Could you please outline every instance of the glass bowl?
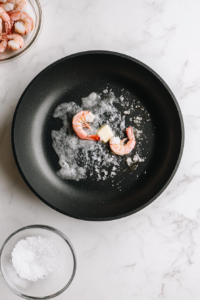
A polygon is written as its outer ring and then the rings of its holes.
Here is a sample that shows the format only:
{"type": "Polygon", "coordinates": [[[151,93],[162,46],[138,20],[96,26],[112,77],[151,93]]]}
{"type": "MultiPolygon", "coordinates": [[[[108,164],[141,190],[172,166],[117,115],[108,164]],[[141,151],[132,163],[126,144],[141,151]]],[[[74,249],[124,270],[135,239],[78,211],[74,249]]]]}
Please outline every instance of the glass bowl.
{"type": "Polygon", "coordinates": [[[6,62],[17,58],[28,51],[35,42],[37,39],[40,33],[42,26],[42,11],[41,6],[39,0],[26,0],[27,5],[26,6],[26,7],[23,11],[27,12],[32,18],[34,21],[34,26],[33,30],[29,33],[21,36],[24,38],[24,46],[20,49],[15,51],[7,49],[2,53],[0,53],[0,63],[6,62]]]}
{"type": "Polygon", "coordinates": [[[56,229],[48,226],[40,225],[32,225],[30,226],[24,227],[18,230],[9,236],[4,243],[0,251],[0,271],[3,278],[6,283],[13,292],[19,296],[26,299],[50,299],[57,296],[66,290],[69,286],[73,279],[75,275],[76,269],[76,259],[74,250],[72,245],[68,239],[63,233],[56,229]],[[61,255],[62,262],[62,266],[59,270],[43,279],[39,279],[36,281],[29,281],[20,277],[19,276],[14,269],[11,262],[11,254],[17,242],[30,236],[38,236],[50,238],[58,247],[59,251],[61,255]]]}

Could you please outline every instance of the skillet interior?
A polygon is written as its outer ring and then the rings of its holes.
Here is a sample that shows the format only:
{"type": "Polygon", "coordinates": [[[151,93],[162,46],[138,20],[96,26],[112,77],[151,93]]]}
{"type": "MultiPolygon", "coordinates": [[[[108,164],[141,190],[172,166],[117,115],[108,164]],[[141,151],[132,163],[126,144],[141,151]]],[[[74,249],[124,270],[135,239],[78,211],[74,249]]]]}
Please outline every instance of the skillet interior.
{"type": "Polygon", "coordinates": [[[184,134],[182,117],[176,99],[162,79],[148,67],[136,60],[127,56],[115,53],[103,51],[91,51],[89,52],[81,53],[64,58],[51,65],[39,74],[29,85],[20,99],[13,120],[12,138],[14,155],[19,169],[25,181],[32,190],[40,199],[53,208],[67,215],[77,218],[88,220],[108,220],[123,217],[139,210],[151,202],[161,193],[171,180],[178,166],[182,154],[184,134]],[[143,153],[147,158],[144,164],[141,164],[132,174],[128,171],[117,175],[115,179],[115,184],[122,179],[121,191],[112,185],[111,179],[96,182],[89,178],[79,181],[63,180],[55,173],[59,168],[57,156],[52,148],[51,131],[60,128],[62,124],[61,120],[53,118],[53,112],[60,103],[73,101],[80,105],[81,97],[85,97],[92,92],[101,92],[109,82],[116,96],[120,96],[122,88],[126,89],[131,97],[136,97],[148,111],[151,117],[151,121],[145,129],[145,134],[148,141],[143,153]]]}

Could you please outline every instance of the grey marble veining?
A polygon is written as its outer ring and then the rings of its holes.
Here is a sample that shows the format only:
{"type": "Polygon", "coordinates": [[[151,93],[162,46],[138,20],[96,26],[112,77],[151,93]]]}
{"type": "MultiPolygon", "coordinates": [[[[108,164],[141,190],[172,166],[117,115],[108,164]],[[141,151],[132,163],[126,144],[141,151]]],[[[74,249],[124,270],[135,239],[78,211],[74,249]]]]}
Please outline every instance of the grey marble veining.
{"type": "MultiPolygon", "coordinates": [[[[62,300],[94,300],[119,300],[123,299],[158,300],[200,300],[200,152],[200,40],[199,36],[200,20],[199,16],[200,6],[199,0],[111,0],[107,1],[87,0],[41,0],[44,16],[43,28],[40,36],[33,48],[18,60],[0,65],[0,245],[15,230],[26,225],[40,223],[56,227],[65,233],[74,245],[78,260],[78,269],[75,279],[70,288],[56,299],[62,300]],[[163,78],[173,91],[182,110],[185,126],[185,148],[180,166],[171,183],[159,198],[143,210],[132,216],[111,222],[88,222],[73,219],[60,214],[43,204],[27,187],[19,174],[14,161],[11,148],[11,125],[13,113],[20,96],[30,81],[43,69],[51,63],[64,56],[77,52],[96,49],[116,51],[130,55],[149,65],[163,78]]],[[[0,278],[0,299],[13,300],[20,299],[10,291],[0,278]]]]}

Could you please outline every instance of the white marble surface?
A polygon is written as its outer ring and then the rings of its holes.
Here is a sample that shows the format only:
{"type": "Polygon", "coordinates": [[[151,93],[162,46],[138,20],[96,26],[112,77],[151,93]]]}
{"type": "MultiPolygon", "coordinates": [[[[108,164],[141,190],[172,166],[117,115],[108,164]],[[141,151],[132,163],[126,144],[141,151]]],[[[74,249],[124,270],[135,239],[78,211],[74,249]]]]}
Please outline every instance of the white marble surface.
{"type": "MultiPolygon", "coordinates": [[[[200,160],[199,156],[200,136],[200,33],[200,0],[73,0],[41,0],[44,14],[44,21],[42,33],[36,44],[26,55],[15,61],[0,65],[0,244],[15,230],[26,225],[39,223],[51,225],[63,231],[71,240],[76,250],[78,262],[78,270],[74,281],[67,291],[58,297],[59,300],[102,300],[138,299],[143,300],[157,299],[174,300],[200,300],[200,160]],[[62,57],[73,53],[93,49],[99,49],[117,51],[130,55],[149,65],[167,82],[177,98],[183,114],[186,134],[184,153],[179,169],[169,186],[157,200],[137,214],[116,221],[97,223],[77,220],[62,215],[43,204],[29,189],[23,181],[16,167],[11,150],[11,123],[14,110],[20,96],[30,81],[43,69],[51,63],[62,57]]],[[[0,299],[13,300],[20,299],[10,291],[0,278],[0,299]]]]}

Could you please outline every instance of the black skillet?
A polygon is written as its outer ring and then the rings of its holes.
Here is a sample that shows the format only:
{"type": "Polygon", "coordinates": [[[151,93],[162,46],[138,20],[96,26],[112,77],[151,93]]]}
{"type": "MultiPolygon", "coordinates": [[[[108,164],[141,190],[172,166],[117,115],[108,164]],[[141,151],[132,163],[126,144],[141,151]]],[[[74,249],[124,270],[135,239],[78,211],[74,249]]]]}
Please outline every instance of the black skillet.
{"type": "Polygon", "coordinates": [[[68,56],[54,63],[41,72],[28,86],[19,100],[14,116],[12,130],[12,144],[14,156],[21,175],[31,190],[45,203],[57,211],[72,217],[85,220],[110,220],[120,218],[136,212],[148,205],[160,195],[172,179],[178,167],[182,154],[184,142],[184,129],[182,117],[177,101],[168,86],[152,69],[135,59],[122,54],[105,51],[90,51],[68,56]],[[151,120],[144,131],[147,141],[142,154],[147,157],[146,163],[142,164],[132,173],[128,170],[117,175],[113,184],[112,179],[97,182],[91,178],[79,181],[65,180],[61,179],[56,173],[59,169],[58,158],[52,147],[51,130],[59,129],[62,125],[60,120],[52,117],[54,110],[60,103],[73,101],[81,104],[81,97],[85,97],[92,92],[100,93],[108,85],[114,91],[115,95],[119,97],[123,89],[129,92],[129,97],[136,98],[150,114],[151,120]],[[117,187],[117,181],[121,182],[120,191],[117,187]]]}

